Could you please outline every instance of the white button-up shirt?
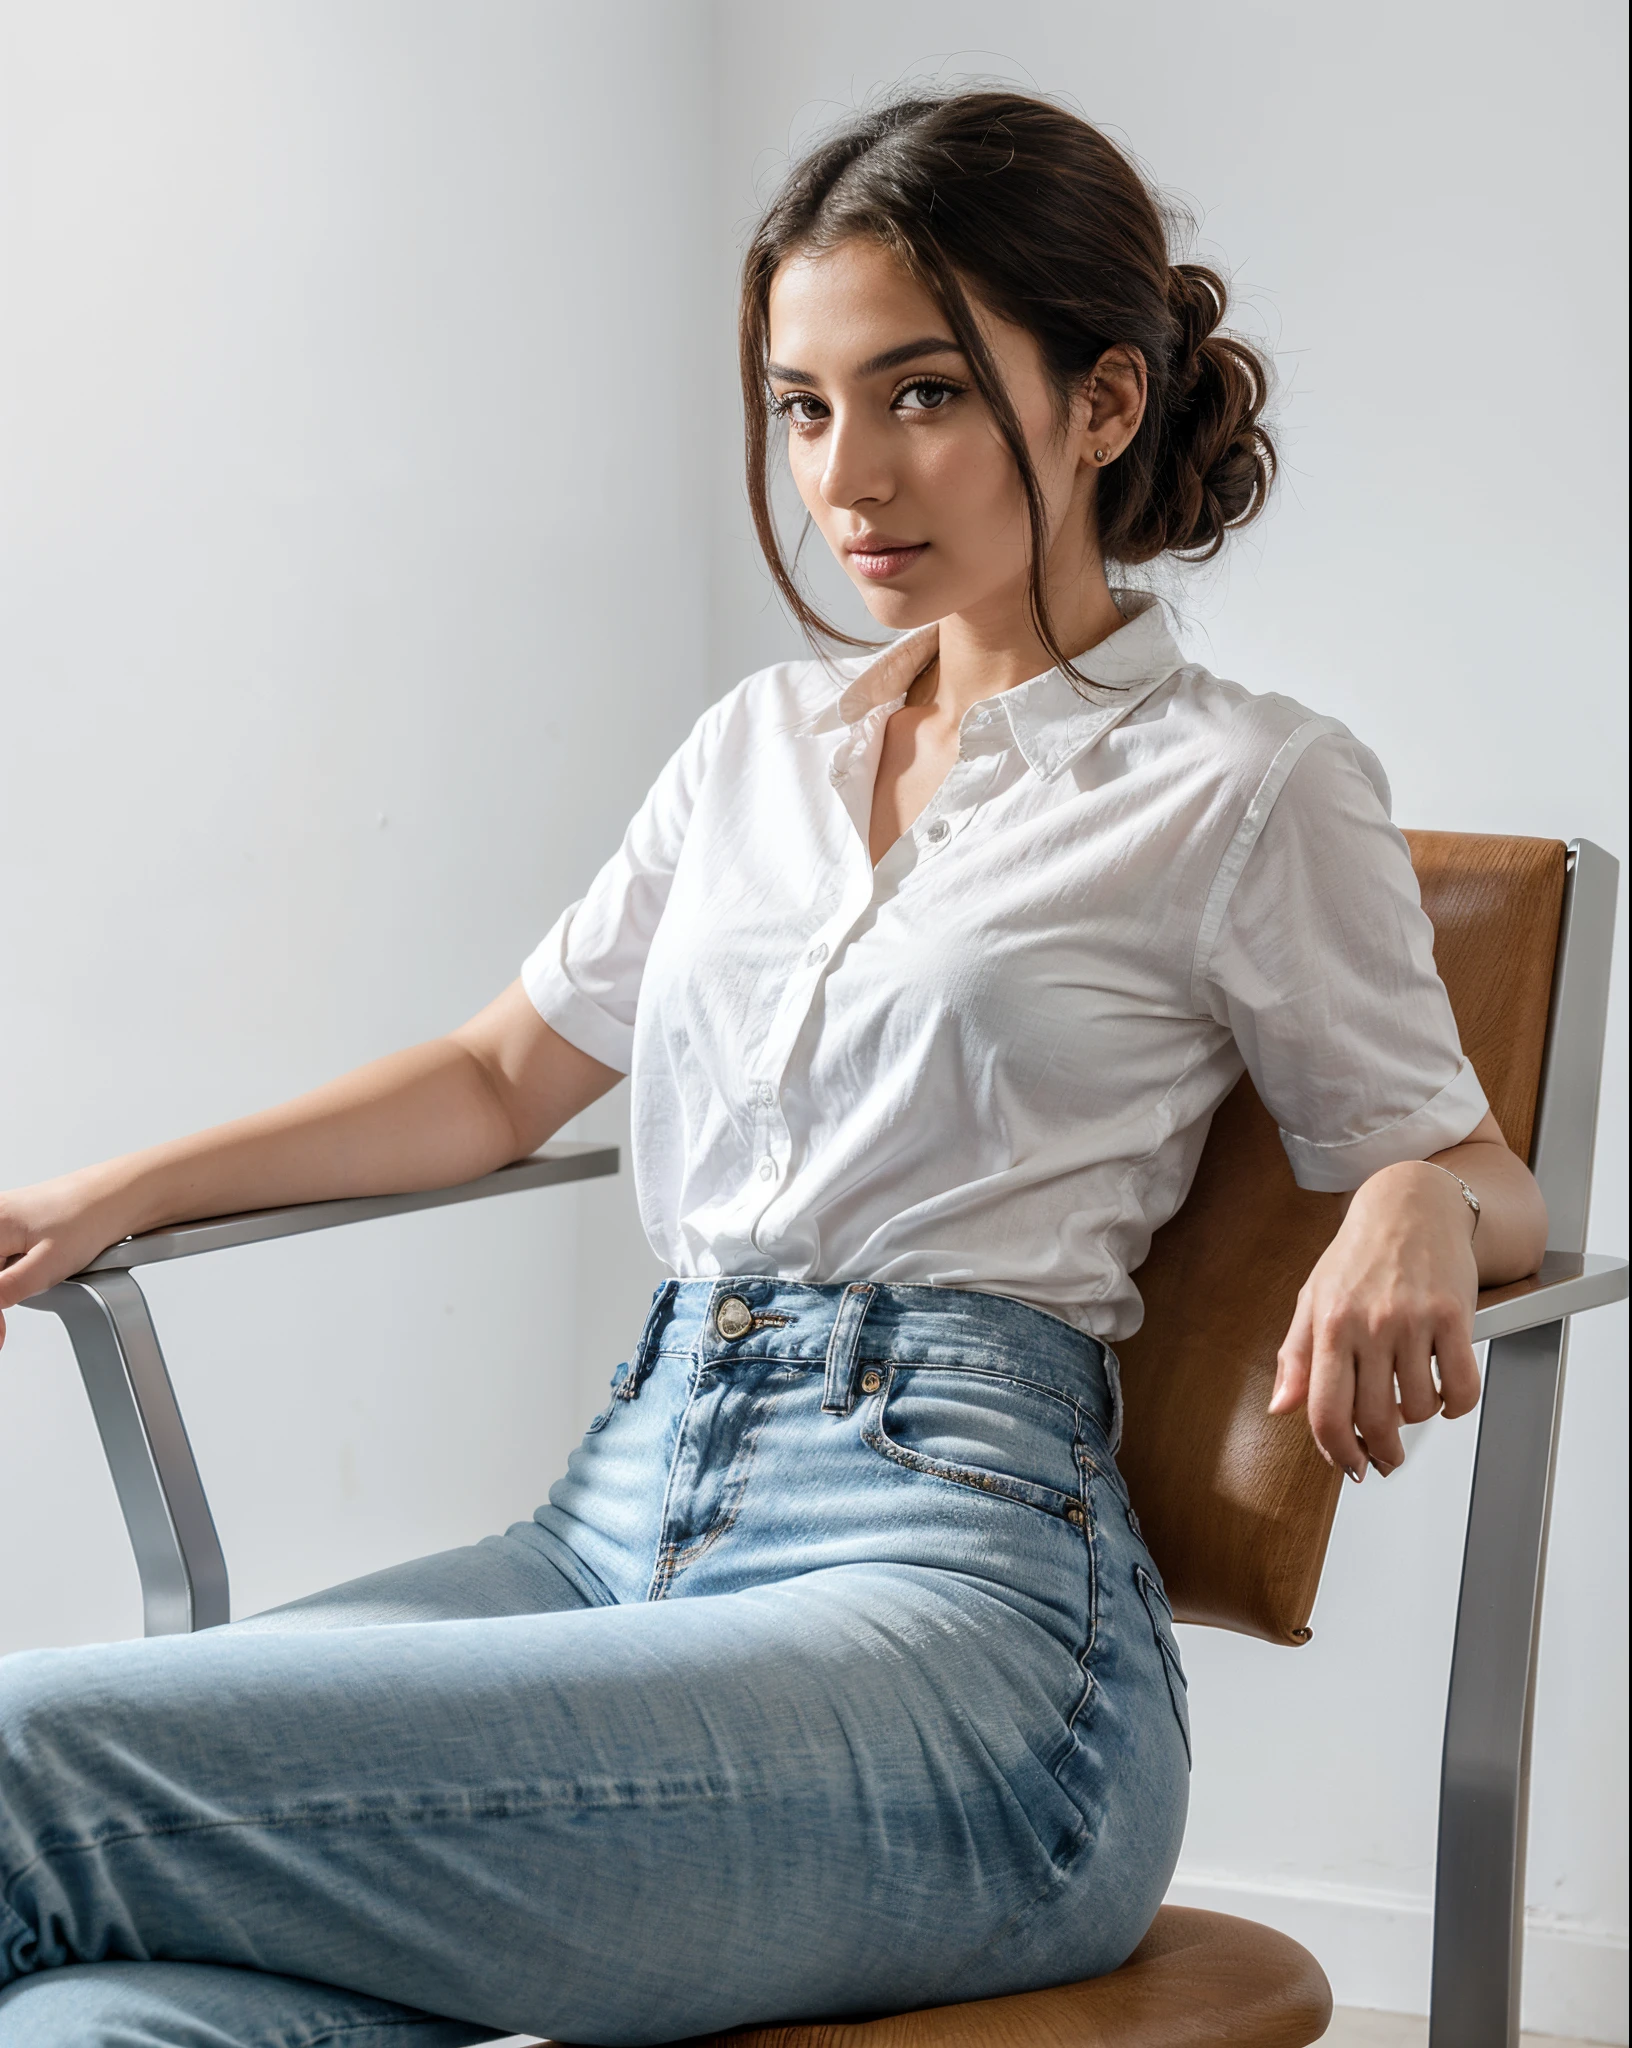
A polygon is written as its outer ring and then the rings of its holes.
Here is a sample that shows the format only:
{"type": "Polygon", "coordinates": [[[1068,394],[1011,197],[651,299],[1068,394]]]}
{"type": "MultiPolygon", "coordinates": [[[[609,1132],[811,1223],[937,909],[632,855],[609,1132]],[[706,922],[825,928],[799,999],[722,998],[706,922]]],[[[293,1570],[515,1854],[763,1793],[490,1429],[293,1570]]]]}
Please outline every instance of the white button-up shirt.
{"type": "Polygon", "coordinates": [[[1093,684],[1086,697],[1054,670],[969,709],[955,762],[932,802],[874,869],[867,844],[883,727],[936,646],[935,626],[909,634],[875,659],[781,664],[749,678],[706,713],[661,774],[615,855],[523,966],[523,983],[542,1017],[582,1051],[633,1076],[633,1171],[653,1250],[679,1275],[770,1274],[798,1280],[932,1283],[1015,1296],[1110,1341],[1136,1329],[1142,1310],[1131,1275],[1189,1187],[1213,1112],[1245,1067],[1277,1120],[1297,1180],[1310,1189],[1349,1190],[1383,1166],[1459,1143],[1487,1110],[1433,962],[1431,934],[1379,763],[1342,725],[1280,696],[1256,696],[1183,660],[1154,602],[1122,594],[1127,623],[1077,663],[1093,684]]]}

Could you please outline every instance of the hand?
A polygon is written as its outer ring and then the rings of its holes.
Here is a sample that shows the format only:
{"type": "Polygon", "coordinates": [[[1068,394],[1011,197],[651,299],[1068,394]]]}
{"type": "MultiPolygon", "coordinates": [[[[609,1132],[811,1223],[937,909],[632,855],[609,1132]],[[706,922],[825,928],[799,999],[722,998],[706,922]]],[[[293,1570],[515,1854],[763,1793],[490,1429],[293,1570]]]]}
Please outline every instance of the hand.
{"type": "Polygon", "coordinates": [[[5,1339],[4,1310],[78,1271],[107,1246],[128,1233],[119,1218],[116,1196],[91,1169],[0,1194],[0,1345],[5,1339]]]}
{"type": "Polygon", "coordinates": [[[1480,1277],[1471,1242],[1474,1218],[1450,1176],[1425,1162],[1406,1162],[1378,1172],[1356,1192],[1339,1232],[1302,1287],[1291,1326],[1280,1350],[1270,1413],[1288,1413],[1307,1402],[1310,1429],[1322,1455],[1358,1483],[1370,1464],[1385,1476],[1404,1461],[1400,1424],[1468,1413],[1478,1402],[1480,1379],[1472,1342],[1472,1319],[1480,1277]]]}

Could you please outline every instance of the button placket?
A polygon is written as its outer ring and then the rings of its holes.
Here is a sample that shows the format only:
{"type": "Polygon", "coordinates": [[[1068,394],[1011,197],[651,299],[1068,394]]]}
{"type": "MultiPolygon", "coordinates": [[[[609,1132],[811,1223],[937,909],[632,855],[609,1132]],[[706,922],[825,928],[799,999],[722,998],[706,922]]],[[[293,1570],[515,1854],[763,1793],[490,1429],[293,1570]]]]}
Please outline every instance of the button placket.
{"type": "Polygon", "coordinates": [[[996,780],[1004,749],[997,748],[972,761],[960,755],[935,795],[912,829],[913,841],[924,855],[941,852],[974,816],[996,780]]]}
{"type": "Polygon", "coordinates": [[[870,862],[863,876],[858,867],[849,872],[837,903],[787,974],[783,995],[753,1063],[761,1075],[778,1075],[778,1083],[762,1080],[748,1090],[753,1108],[752,1145],[742,1199],[746,1211],[755,1218],[749,1233],[755,1237],[765,1213],[784,1191],[788,1163],[791,1159],[791,1137],[783,1110],[780,1082],[795,1043],[811,1011],[834,953],[872,900],[874,878],[870,862]]]}

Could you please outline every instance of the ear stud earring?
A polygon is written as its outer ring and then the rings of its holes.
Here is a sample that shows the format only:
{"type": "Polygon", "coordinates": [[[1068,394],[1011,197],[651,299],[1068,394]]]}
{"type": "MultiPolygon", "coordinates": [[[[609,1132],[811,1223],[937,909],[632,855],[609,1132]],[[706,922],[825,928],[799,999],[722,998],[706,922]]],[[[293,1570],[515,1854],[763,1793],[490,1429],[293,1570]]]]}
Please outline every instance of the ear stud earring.
{"type": "Polygon", "coordinates": [[[1105,448],[1098,448],[1094,450],[1094,461],[1102,463],[1107,460],[1108,452],[1105,448]]]}

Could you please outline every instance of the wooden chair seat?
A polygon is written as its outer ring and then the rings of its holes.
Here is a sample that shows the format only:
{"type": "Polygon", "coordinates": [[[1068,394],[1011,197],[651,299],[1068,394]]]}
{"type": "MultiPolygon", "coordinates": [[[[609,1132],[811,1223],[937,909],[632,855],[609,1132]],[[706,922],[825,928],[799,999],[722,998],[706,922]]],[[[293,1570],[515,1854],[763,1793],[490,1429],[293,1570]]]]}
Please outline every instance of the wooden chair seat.
{"type": "Polygon", "coordinates": [[[770,2025],[702,2037],[689,2048],[878,2048],[1304,2048],[1325,2033],[1332,2014],[1331,1990],[1317,1961],[1295,1941],[1258,1923],[1211,1912],[1170,1906],[1163,1909],[1126,1965],[1100,1978],[1019,1995],[915,2011],[870,2020],[770,2025]]]}

